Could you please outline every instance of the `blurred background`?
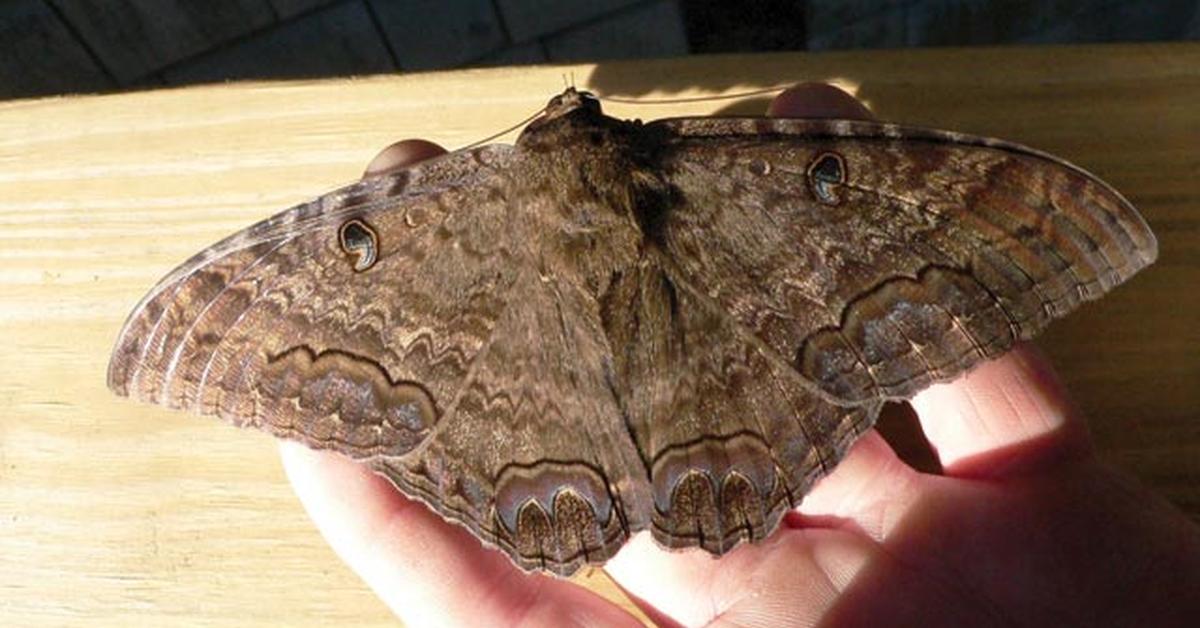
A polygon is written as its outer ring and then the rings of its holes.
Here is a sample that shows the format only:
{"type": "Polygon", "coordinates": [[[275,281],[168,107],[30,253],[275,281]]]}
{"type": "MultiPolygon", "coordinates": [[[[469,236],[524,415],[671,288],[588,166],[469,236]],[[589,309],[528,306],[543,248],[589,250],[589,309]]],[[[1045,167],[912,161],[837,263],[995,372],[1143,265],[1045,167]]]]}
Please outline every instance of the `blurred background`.
{"type": "Polygon", "coordinates": [[[937,0],[768,0],[753,2],[689,0],[0,0],[0,99],[138,89],[240,79],[313,78],[457,68],[737,52],[879,48],[962,45],[1044,44],[1200,39],[1200,1],[1057,0],[1031,1],[937,0]]]}

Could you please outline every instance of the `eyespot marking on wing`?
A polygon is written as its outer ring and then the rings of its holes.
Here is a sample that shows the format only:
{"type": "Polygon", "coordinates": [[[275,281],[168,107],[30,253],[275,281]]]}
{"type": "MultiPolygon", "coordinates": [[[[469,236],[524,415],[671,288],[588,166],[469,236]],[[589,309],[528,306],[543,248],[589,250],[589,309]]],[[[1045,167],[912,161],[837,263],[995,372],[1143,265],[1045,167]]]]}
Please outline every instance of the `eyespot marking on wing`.
{"type": "Polygon", "coordinates": [[[376,261],[378,257],[378,236],[375,230],[362,220],[356,218],[346,221],[339,229],[338,236],[341,250],[353,259],[353,267],[356,272],[362,272],[368,270],[376,261]]]}
{"type": "Polygon", "coordinates": [[[846,171],[845,160],[840,154],[832,152],[825,152],[817,155],[806,170],[810,186],[814,194],[822,203],[831,204],[839,203],[839,199],[835,192],[836,186],[846,182],[846,171]]]}

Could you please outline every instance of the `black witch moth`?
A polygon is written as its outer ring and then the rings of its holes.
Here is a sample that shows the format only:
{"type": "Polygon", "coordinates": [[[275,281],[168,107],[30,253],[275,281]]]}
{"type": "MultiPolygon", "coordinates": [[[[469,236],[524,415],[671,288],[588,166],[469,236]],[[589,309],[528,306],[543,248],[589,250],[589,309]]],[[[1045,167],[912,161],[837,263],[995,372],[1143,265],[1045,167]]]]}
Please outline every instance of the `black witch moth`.
{"type": "Polygon", "coordinates": [[[515,142],[466,150],[348,186],[269,218],[202,251],[163,279],[135,308],[120,334],[109,366],[108,385],[122,395],[221,418],[361,460],[409,495],[508,554],[520,567],[565,575],[610,558],[631,535],[647,528],[661,545],[724,553],[743,541],[761,540],[874,422],[884,401],[903,399],[1003,352],[1085,301],[1095,299],[1154,260],[1156,240],[1134,208],[1106,183],[1055,157],[1003,141],[867,121],[747,118],[681,118],[644,123],[608,118],[588,93],[567,89],[515,142]]]}

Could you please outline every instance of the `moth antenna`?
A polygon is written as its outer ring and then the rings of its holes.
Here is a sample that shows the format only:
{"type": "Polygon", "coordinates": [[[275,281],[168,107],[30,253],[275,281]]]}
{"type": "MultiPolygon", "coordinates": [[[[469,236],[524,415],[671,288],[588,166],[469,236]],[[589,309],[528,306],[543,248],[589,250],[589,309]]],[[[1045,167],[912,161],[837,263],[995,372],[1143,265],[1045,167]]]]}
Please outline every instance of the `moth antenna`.
{"type": "Polygon", "coordinates": [[[651,105],[717,101],[737,99],[766,94],[778,93],[792,86],[793,82],[770,87],[729,94],[693,97],[657,99],[644,99],[597,95],[600,100],[614,103],[651,105]]]}
{"type": "Polygon", "coordinates": [[[490,142],[523,127],[533,120],[544,113],[547,107],[543,106],[525,118],[507,128],[457,149],[456,152],[473,148],[490,142]]]}

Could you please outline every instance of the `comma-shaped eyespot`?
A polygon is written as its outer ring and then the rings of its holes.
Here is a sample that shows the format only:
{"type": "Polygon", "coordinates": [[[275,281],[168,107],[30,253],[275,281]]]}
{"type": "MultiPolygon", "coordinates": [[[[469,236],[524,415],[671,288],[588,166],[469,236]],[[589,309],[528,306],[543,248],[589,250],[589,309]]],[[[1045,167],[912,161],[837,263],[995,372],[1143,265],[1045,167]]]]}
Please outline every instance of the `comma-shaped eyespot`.
{"type": "Polygon", "coordinates": [[[806,170],[810,186],[814,194],[822,203],[831,204],[837,204],[839,199],[835,192],[836,186],[846,181],[846,173],[845,160],[841,155],[831,152],[825,152],[817,155],[806,170]]]}
{"type": "Polygon", "coordinates": [[[338,232],[339,243],[342,251],[353,259],[353,267],[356,272],[362,272],[368,270],[376,261],[378,257],[378,236],[375,230],[365,222],[356,218],[343,223],[338,232]]]}

